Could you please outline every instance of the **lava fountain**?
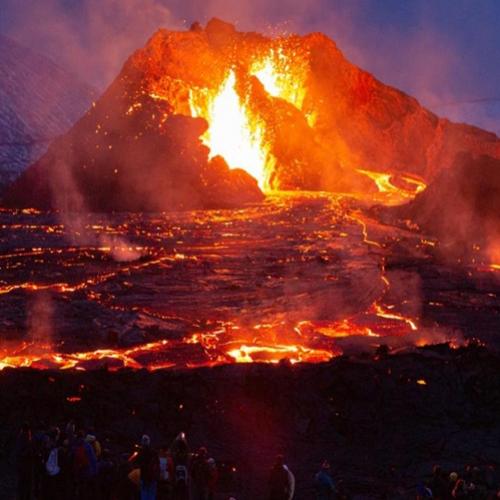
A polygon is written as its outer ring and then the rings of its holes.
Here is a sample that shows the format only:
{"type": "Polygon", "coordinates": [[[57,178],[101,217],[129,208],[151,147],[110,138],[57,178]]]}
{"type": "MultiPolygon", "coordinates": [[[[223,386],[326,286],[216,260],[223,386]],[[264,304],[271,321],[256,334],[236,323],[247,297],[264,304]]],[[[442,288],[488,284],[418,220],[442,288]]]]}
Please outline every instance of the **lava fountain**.
{"type": "Polygon", "coordinates": [[[191,89],[190,104],[192,116],[205,118],[210,126],[207,131],[202,137],[203,142],[210,148],[210,157],[222,156],[231,167],[238,167],[243,169],[256,179],[261,189],[269,189],[268,173],[271,169],[274,160],[270,152],[270,147],[265,138],[265,124],[257,117],[253,116],[247,104],[237,93],[235,71],[231,69],[220,87],[214,92],[196,92],[191,89]]]}
{"type": "MultiPolygon", "coordinates": [[[[210,157],[222,156],[231,168],[241,168],[257,180],[259,187],[265,191],[271,191],[274,187],[271,181],[271,175],[278,161],[272,151],[272,131],[267,119],[260,109],[263,105],[252,101],[250,78],[256,78],[270,97],[283,100],[295,107],[298,111],[302,112],[306,93],[307,63],[294,53],[287,54],[282,47],[270,49],[264,56],[255,58],[247,69],[232,67],[227,71],[221,84],[215,88],[197,88],[193,87],[189,89],[189,106],[192,117],[202,117],[207,121],[209,128],[202,137],[202,141],[210,150],[210,157]]],[[[306,115],[310,127],[314,124],[315,115],[311,112],[306,115]]]]}

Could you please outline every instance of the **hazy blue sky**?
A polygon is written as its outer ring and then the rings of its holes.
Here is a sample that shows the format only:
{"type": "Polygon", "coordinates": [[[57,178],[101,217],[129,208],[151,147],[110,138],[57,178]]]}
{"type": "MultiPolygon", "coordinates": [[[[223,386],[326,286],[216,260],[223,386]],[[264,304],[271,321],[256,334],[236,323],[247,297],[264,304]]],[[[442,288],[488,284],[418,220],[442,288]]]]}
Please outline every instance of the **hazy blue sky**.
{"type": "Polygon", "coordinates": [[[368,70],[381,80],[414,95],[438,113],[459,120],[470,121],[500,133],[500,102],[446,106],[439,104],[488,98],[500,98],[500,0],[177,0],[0,0],[0,32],[48,55],[89,82],[102,87],[114,77],[130,52],[142,45],[158,27],[183,28],[195,20],[205,21],[215,15],[236,23],[240,28],[269,32],[276,29],[302,32],[323,31],[333,38],[351,61],[368,70]]]}

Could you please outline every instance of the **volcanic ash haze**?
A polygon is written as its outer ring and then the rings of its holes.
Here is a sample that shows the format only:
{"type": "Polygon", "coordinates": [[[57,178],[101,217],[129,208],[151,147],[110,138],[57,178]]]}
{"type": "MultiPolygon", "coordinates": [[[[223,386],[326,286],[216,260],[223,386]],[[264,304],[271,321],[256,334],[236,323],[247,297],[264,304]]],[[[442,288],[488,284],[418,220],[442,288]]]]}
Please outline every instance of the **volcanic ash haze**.
{"type": "Polygon", "coordinates": [[[57,172],[54,165],[64,165],[65,175],[81,194],[89,210],[166,210],[184,208],[230,207],[261,200],[262,190],[289,189],[376,193],[389,177],[417,188],[432,180],[440,170],[451,166],[457,153],[464,152],[500,158],[500,142],[495,135],[470,126],[454,124],[439,118],[419,105],[415,99],[379,82],[371,75],[348,62],[332,40],[321,34],[268,38],[258,34],[237,32],[232,25],[213,18],[204,29],[195,23],[188,32],[157,31],[144,48],[131,56],[115,81],[81,120],[64,136],[53,142],[47,154],[24,174],[8,193],[4,201],[9,206],[57,207],[53,194],[57,172]]]}

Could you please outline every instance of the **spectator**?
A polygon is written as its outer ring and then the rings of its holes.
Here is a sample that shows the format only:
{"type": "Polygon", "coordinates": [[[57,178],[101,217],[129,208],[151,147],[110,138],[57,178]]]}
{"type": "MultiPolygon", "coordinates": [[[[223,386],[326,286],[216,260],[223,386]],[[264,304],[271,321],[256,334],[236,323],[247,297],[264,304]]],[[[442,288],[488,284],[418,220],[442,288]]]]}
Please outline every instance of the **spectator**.
{"type": "Polygon", "coordinates": [[[137,456],[136,460],[140,470],[140,496],[141,500],[156,500],[157,494],[157,487],[159,475],[159,458],[157,453],[152,449],[150,439],[148,435],[143,435],[141,441],[141,448],[137,456]]]}
{"type": "Polygon", "coordinates": [[[33,483],[33,476],[34,454],[33,445],[30,426],[27,423],[22,425],[16,444],[15,454],[17,474],[17,488],[19,500],[30,500],[31,498],[33,483]]]}
{"type": "Polygon", "coordinates": [[[282,455],[278,455],[272,468],[269,480],[269,492],[270,490],[269,500],[289,500],[293,499],[295,486],[295,478],[284,462],[284,458],[282,455]]]}
{"type": "Polygon", "coordinates": [[[173,479],[175,474],[173,460],[167,446],[163,446],[159,453],[159,471],[158,494],[158,500],[170,500],[173,490],[173,479]]]}
{"type": "Polygon", "coordinates": [[[210,470],[208,462],[208,453],[205,447],[201,447],[193,458],[191,468],[192,500],[207,500],[208,498],[210,477],[210,470]]]}
{"type": "Polygon", "coordinates": [[[61,498],[61,468],[59,464],[59,448],[57,441],[58,433],[52,433],[48,441],[46,460],[45,464],[44,493],[46,499],[56,500],[61,498]]]}
{"type": "Polygon", "coordinates": [[[434,498],[438,500],[446,500],[448,497],[448,482],[444,473],[442,469],[438,464],[433,467],[433,474],[430,486],[432,493],[434,498]]]}
{"type": "Polygon", "coordinates": [[[335,492],[335,484],[333,479],[331,475],[330,466],[329,462],[325,460],[322,464],[320,471],[316,474],[315,478],[315,482],[316,496],[317,500],[330,500],[334,498],[335,492]]]}
{"type": "Polygon", "coordinates": [[[207,462],[209,467],[209,473],[208,496],[208,500],[214,500],[215,496],[216,488],[218,480],[218,471],[216,463],[213,458],[209,458],[207,462]]]}
{"type": "Polygon", "coordinates": [[[112,459],[110,452],[107,448],[102,451],[102,457],[97,466],[98,490],[100,494],[100,498],[104,500],[111,500],[113,497],[113,491],[115,484],[115,464],[112,459]]]}
{"type": "Polygon", "coordinates": [[[417,486],[417,500],[423,500],[429,498],[433,498],[433,494],[431,490],[422,483],[417,486]]]}
{"type": "Polygon", "coordinates": [[[95,500],[95,489],[97,470],[97,463],[94,451],[91,445],[85,440],[83,431],[79,431],[77,435],[73,449],[73,464],[76,490],[76,494],[75,498],[79,500],[95,500]]]}
{"type": "Polygon", "coordinates": [[[101,457],[102,450],[100,442],[97,439],[95,435],[91,434],[87,434],[86,438],[85,439],[90,445],[93,448],[96,459],[98,461],[101,457]]]}
{"type": "Polygon", "coordinates": [[[448,498],[452,498],[453,491],[458,480],[458,475],[456,472],[452,472],[449,474],[448,485],[448,498]]]}
{"type": "Polygon", "coordinates": [[[58,460],[58,464],[60,468],[60,478],[59,485],[61,492],[61,497],[65,499],[74,497],[73,496],[74,489],[73,460],[72,452],[69,439],[67,437],[63,441],[59,449],[58,460]]]}
{"type": "Polygon", "coordinates": [[[457,499],[461,499],[466,498],[468,497],[468,493],[465,481],[462,479],[458,479],[452,492],[452,498],[457,499]]]}
{"type": "Polygon", "coordinates": [[[174,441],[171,447],[171,452],[174,464],[175,473],[174,484],[174,489],[173,496],[174,500],[189,500],[189,477],[188,473],[189,453],[189,447],[184,433],[180,433],[174,441]]]}

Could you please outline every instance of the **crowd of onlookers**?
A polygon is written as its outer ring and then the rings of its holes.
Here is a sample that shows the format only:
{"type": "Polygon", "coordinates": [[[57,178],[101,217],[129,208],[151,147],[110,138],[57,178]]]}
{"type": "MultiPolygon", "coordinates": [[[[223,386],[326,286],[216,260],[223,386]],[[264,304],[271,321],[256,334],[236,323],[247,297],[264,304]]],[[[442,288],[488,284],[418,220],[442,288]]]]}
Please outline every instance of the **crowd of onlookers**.
{"type": "MultiPolygon", "coordinates": [[[[152,500],[212,500],[222,498],[236,500],[230,493],[223,495],[219,492],[237,491],[236,468],[234,464],[216,462],[204,447],[191,451],[184,433],[180,433],[172,442],[156,448],[148,435],[143,435],[134,449],[124,453],[110,452],[112,442],[107,441],[101,442],[93,429],[78,429],[71,420],[64,428],[54,427],[32,431],[29,425],[23,425],[17,438],[15,450],[15,459],[17,475],[17,491],[19,500],[152,500]]],[[[270,472],[267,488],[269,500],[292,500],[295,495],[295,477],[284,461],[283,456],[278,455],[270,472]]],[[[336,484],[330,472],[330,464],[324,461],[314,479],[314,485],[317,500],[348,498],[342,494],[341,484],[336,484]]]]}
{"type": "Polygon", "coordinates": [[[417,489],[417,500],[429,498],[440,500],[466,499],[473,500],[488,500],[500,498],[500,493],[493,468],[490,467],[482,468],[475,466],[467,466],[464,470],[459,473],[454,471],[447,471],[437,464],[433,469],[432,476],[429,480],[420,484],[417,489]]]}
{"type": "Polygon", "coordinates": [[[27,424],[23,425],[16,442],[15,456],[18,498],[22,500],[130,500],[134,499],[183,500],[213,500],[221,471],[205,448],[200,448],[194,453],[190,450],[185,436],[182,432],[170,443],[157,448],[153,447],[149,436],[144,434],[133,450],[123,453],[111,452],[110,441],[100,442],[93,429],[77,429],[72,420],[64,428],[54,427],[32,431],[27,424]]]}
{"type": "MultiPolygon", "coordinates": [[[[224,462],[217,463],[203,446],[192,452],[185,435],[181,433],[170,443],[155,447],[146,433],[133,449],[122,453],[111,451],[113,445],[108,439],[101,440],[92,428],[80,429],[71,421],[62,428],[56,427],[33,430],[25,423],[19,432],[14,453],[17,473],[17,491],[19,500],[138,500],[213,500],[217,499],[236,500],[230,493],[238,490],[235,464],[224,462]]],[[[431,477],[417,486],[417,499],[433,498],[439,500],[449,500],[465,498],[472,500],[487,500],[500,498],[495,472],[491,467],[482,468],[469,466],[459,473],[445,470],[439,466],[435,466],[431,477]]],[[[294,500],[295,496],[295,477],[282,456],[278,455],[269,473],[266,498],[270,500],[294,500]]],[[[313,492],[308,498],[319,500],[345,500],[350,498],[341,482],[333,479],[328,461],[324,461],[314,477],[313,492]]]]}

